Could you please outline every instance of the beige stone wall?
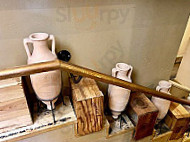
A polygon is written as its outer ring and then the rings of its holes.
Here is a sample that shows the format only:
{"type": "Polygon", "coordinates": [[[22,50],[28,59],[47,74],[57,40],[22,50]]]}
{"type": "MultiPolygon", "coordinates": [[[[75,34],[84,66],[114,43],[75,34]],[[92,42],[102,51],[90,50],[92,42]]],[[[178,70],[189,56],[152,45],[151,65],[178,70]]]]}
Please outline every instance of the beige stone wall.
{"type": "Polygon", "coordinates": [[[186,52],[188,47],[188,43],[190,39],[190,17],[189,17],[186,27],[185,32],[180,45],[177,56],[183,56],[186,52]]]}
{"type": "Polygon", "coordinates": [[[70,51],[72,55],[72,59],[71,62],[80,65],[105,73],[111,74],[111,70],[117,62],[125,62],[134,66],[133,78],[134,82],[140,84],[153,88],[160,79],[169,79],[169,78],[173,65],[184,31],[187,22],[187,18],[190,10],[190,1],[184,0],[104,0],[44,0],[2,0],[0,4],[0,69],[13,66],[26,64],[26,55],[22,41],[24,37],[27,37],[30,33],[37,32],[47,32],[55,35],[57,51],[62,49],[66,49],[70,51]]]}

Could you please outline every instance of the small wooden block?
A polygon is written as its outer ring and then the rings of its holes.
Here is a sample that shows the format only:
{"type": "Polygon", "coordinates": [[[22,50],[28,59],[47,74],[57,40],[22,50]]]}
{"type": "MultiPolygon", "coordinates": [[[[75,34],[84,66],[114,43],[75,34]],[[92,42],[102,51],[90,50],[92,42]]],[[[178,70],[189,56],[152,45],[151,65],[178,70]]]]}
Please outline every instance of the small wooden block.
{"type": "Polygon", "coordinates": [[[152,135],[154,127],[158,113],[158,110],[153,104],[145,95],[146,94],[140,93],[132,93],[130,97],[130,100],[127,109],[127,113],[128,115],[134,123],[136,125],[134,137],[135,140],[138,140],[147,136],[148,136],[152,135]]]}
{"type": "Polygon", "coordinates": [[[18,78],[13,78],[5,80],[0,81],[0,133],[8,131],[12,129],[13,129],[25,126],[32,124],[32,121],[28,107],[22,84],[21,78],[20,77],[18,78]]]}
{"type": "Polygon", "coordinates": [[[188,128],[190,117],[190,115],[188,111],[180,104],[172,102],[169,109],[168,113],[165,119],[165,122],[168,126],[173,132],[170,138],[170,140],[173,140],[178,139],[183,137],[185,132],[188,128]]]}
{"type": "Polygon", "coordinates": [[[104,97],[102,93],[99,89],[96,83],[93,79],[87,78],[83,78],[78,84],[74,84],[71,79],[72,94],[74,109],[75,107],[75,112],[77,117],[76,132],[79,135],[85,135],[89,133],[99,131],[102,129],[103,125],[103,105],[104,97]]]}

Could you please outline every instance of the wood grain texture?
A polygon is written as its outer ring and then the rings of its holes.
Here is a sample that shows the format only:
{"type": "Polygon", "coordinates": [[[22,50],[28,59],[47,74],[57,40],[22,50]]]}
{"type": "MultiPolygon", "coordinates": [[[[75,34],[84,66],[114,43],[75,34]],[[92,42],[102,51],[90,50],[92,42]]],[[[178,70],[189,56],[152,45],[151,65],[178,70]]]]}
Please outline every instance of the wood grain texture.
{"type": "Polygon", "coordinates": [[[127,113],[128,115],[134,123],[136,125],[134,137],[135,140],[138,140],[147,136],[148,136],[152,135],[154,127],[158,113],[158,110],[152,103],[145,95],[146,94],[140,93],[133,93],[133,95],[131,95],[128,107],[127,108],[127,113]]]}
{"type": "Polygon", "coordinates": [[[21,98],[17,99],[1,103],[0,104],[0,121],[1,121],[13,118],[17,116],[22,116],[22,114],[29,114],[28,108],[26,102],[25,98],[21,98]]]}
{"type": "Polygon", "coordinates": [[[169,131],[169,132],[164,133],[157,136],[153,138],[152,142],[166,142],[170,139],[172,132],[173,131],[169,131]]]}
{"type": "Polygon", "coordinates": [[[184,118],[190,118],[190,113],[180,104],[173,102],[172,102],[169,109],[172,113],[177,119],[184,118]]]}
{"type": "Polygon", "coordinates": [[[21,78],[14,78],[7,80],[0,82],[0,83],[2,86],[0,88],[0,133],[3,132],[13,129],[32,124],[32,121],[28,107],[22,84],[21,78]]]}
{"type": "MultiPolygon", "coordinates": [[[[16,141],[34,136],[44,133],[54,130],[58,130],[61,128],[66,128],[67,130],[67,132],[73,132],[73,128],[71,131],[70,129],[68,130],[66,126],[73,126],[76,122],[76,117],[73,110],[70,100],[68,96],[64,97],[64,98],[66,105],[62,106],[64,105],[61,103],[58,104],[57,103],[55,112],[56,124],[53,124],[52,116],[51,112],[47,111],[45,111],[39,114],[38,112],[37,114],[37,110],[35,110],[34,115],[34,124],[20,128],[8,131],[9,132],[0,133],[0,142],[3,141],[16,141]]],[[[61,136],[64,135],[64,137],[68,137],[68,133],[64,134],[63,131],[61,136]]],[[[17,117],[18,119],[18,121],[26,121],[22,119],[24,118],[17,117]]],[[[9,123],[12,121],[10,120],[6,122],[9,123]]],[[[60,140],[63,141],[64,138],[60,140]]],[[[75,137],[74,134],[73,137],[75,137]]],[[[46,138],[49,139],[49,138],[50,137],[46,138]]],[[[1,126],[1,121],[0,124],[1,126]]]]}
{"type": "Polygon", "coordinates": [[[0,88],[4,88],[10,86],[18,85],[21,84],[21,77],[16,77],[18,78],[13,78],[2,80],[0,82],[0,88]]]}
{"type": "Polygon", "coordinates": [[[78,84],[74,84],[71,79],[72,94],[73,102],[77,119],[77,125],[76,129],[77,134],[82,135],[84,135],[93,132],[99,131],[102,129],[103,119],[103,102],[104,98],[102,93],[99,89],[95,81],[91,79],[87,78],[83,78],[78,84]]]}
{"type": "Polygon", "coordinates": [[[23,93],[24,95],[23,89],[21,85],[12,85],[14,86],[3,87],[5,88],[0,88],[0,103],[1,103],[12,100],[16,99],[23,98],[23,93]]]}
{"type": "Polygon", "coordinates": [[[175,140],[183,137],[186,130],[187,130],[189,122],[190,122],[190,115],[182,105],[177,103],[172,102],[169,109],[168,113],[165,119],[165,122],[168,126],[173,132],[170,138],[170,140],[175,140]]]}
{"type": "Polygon", "coordinates": [[[180,98],[187,98],[190,92],[190,88],[187,87],[181,84],[175,80],[174,81],[170,80],[169,82],[173,84],[172,85],[170,92],[173,96],[180,98]]]}

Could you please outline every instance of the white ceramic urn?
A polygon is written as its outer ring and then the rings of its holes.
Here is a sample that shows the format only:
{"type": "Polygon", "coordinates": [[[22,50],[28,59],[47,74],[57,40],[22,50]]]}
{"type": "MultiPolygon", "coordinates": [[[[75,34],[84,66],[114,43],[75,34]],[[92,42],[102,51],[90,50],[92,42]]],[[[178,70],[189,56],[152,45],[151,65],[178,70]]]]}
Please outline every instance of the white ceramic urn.
{"type": "MultiPolygon", "coordinates": [[[[171,101],[164,99],[156,97],[153,96],[151,100],[156,107],[157,107],[159,111],[157,119],[158,119],[158,121],[162,120],[166,115],[169,109],[171,101]]],[[[171,95],[170,93],[170,89],[172,85],[170,82],[163,80],[161,80],[156,88],[156,90],[161,92],[166,93],[169,95],[171,95]]]]}
{"type": "MultiPolygon", "coordinates": [[[[112,113],[112,117],[115,119],[119,118],[118,117],[121,113],[126,107],[129,100],[130,94],[131,91],[127,89],[117,86],[109,84],[108,91],[109,103],[109,107],[112,113]]],[[[132,66],[124,63],[117,63],[115,68],[112,69],[112,76],[125,81],[132,82],[131,77],[132,72],[133,68],[132,66]]]]}
{"type": "MultiPolygon", "coordinates": [[[[30,35],[29,38],[26,38],[23,40],[25,49],[28,57],[28,59],[27,63],[30,64],[42,62],[51,61],[57,59],[57,57],[55,51],[55,39],[53,35],[49,35],[46,33],[34,33],[30,35]],[[51,51],[48,46],[48,41],[52,41],[52,47],[51,51]],[[29,49],[29,44],[32,44],[33,46],[33,52],[31,53],[29,49]]],[[[46,72],[30,75],[32,85],[35,92],[37,96],[40,100],[45,100],[45,101],[41,101],[47,105],[47,109],[51,110],[51,108],[50,101],[46,101],[47,100],[51,100],[54,99],[53,101],[52,104],[54,109],[54,103],[55,103],[57,99],[55,99],[59,94],[61,90],[61,71],[59,70],[56,70],[52,71],[46,72]]]]}

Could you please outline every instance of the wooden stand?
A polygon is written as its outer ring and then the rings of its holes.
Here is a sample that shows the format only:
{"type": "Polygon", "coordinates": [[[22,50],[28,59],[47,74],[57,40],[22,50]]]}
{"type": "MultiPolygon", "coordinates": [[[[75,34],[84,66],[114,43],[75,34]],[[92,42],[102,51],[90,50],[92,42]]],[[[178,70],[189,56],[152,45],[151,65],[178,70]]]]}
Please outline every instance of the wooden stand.
{"type": "Polygon", "coordinates": [[[102,129],[103,123],[103,102],[104,98],[102,93],[99,89],[96,83],[93,79],[85,78],[84,78],[77,84],[73,83],[73,82],[70,78],[71,82],[72,92],[73,103],[75,110],[75,111],[77,118],[76,130],[76,134],[80,135],[84,135],[89,133],[99,131],[102,129]]]}
{"type": "Polygon", "coordinates": [[[147,136],[152,135],[154,127],[158,113],[158,110],[146,96],[142,93],[134,93],[130,96],[130,100],[127,108],[127,112],[128,116],[129,116],[136,126],[134,137],[135,140],[138,140],[147,136]]]}
{"type": "MultiPolygon", "coordinates": [[[[73,132],[73,126],[76,122],[76,117],[74,113],[73,109],[68,96],[67,96],[64,98],[66,105],[62,106],[64,105],[61,103],[57,104],[55,112],[56,123],[55,125],[52,121],[52,116],[50,111],[46,110],[38,114],[36,108],[33,115],[34,117],[34,123],[31,125],[16,129],[4,133],[0,133],[0,142],[3,141],[16,141],[27,138],[32,137],[29,141],[39,141],[39,139],[34,139],[36,138],[32,136],[34,136],[38,135],[40,136],[38,137],[42,136],[42,137],[43,141],[51,141],[52,138],[50,137],[52,136],[48,136],[48,132],[50,133],[52,133],[48,131],[56,130],[60,128],[65,128],[67,133],[66,134],[61,140],[62,142],[64,137],[69,137],[68,134],[69,133],[73,132]],[[66,126],[72,127],[69,129],[66,126]],[[40,135],[38,134],[42,134],[42,135],[40,135]],[[45,135],[44,138],[43,135],[45,135]]],[[[62,133],[58,133],[61,137],[63,135],[63,131],[62,133]]],[[[58,134],[56,133],[51,137],[57,137],[54,135],[58,134]]]]}
{"type": "Polygon", "coordinates": [[[188,128],[190,115],[184,107],[180,104],[172,102],[169,109],[168,113],[165,119],[165,122],[168,126],[173,132],[170,138],[170,140],[173,140],[178,139],[183,137],[185,132],[187,129],[188,128]]]}
{"type": "Polygon", "coordinates": [[[21,79],[20,77],[18,78],[14,78],[0,81],[0,133],[13,129],[32,124],[32,121],[31,116],[29,111],[28,106],[24,92],[21,79]]]}

